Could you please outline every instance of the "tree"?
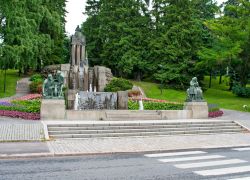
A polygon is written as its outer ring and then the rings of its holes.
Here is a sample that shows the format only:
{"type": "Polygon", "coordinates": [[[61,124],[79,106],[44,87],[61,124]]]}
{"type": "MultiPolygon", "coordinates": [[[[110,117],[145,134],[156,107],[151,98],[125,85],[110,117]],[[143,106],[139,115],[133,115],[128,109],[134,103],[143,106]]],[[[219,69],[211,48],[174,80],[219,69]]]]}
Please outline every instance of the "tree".
{"type": "Polygon", "coordinates": [[[17,68],[21,71],[27,73],[29,68],[40,70],[41,66],[48,64],[63,62],[64,54],[64,41],[65,37],[64,32],[65,0],[50,1],[46,0],[28,0],[16,1],[12,0],[8,1],[0,0],[0,10],[2,17],[4,17],[1,24],[2,28],[0,33],[3,37],[1,61],[9,68],[17,68]]]}
{"type": "Polygon", "coordinates": [[[155,0],[154,3],[153,12],[155,19],[155,26],[154,37],[150,44],[151,49],[152,67],[152,71],[156,79],[161,80],[164,76],[164,83],[172,87],[184,89],[187,85],[192,76],[197,76],[197,71],[195,71],[195,64],[196,62],[198,49],[202,46],[202,33],[203,29],[202,24],[199,18],[193,2],[188,0],[181,0],[183,1],[175,0],[155,0]],[[163,66],[163,70],[159,68],[159,64],[163,66]]]}
{"type": "MultiPolygon", "coordinates": [[[[213,52],[213,54],[218,54],[216,60],[220,59],[224,61],[227,66],[231,69],[236,72],[239,77],[240,84],[245,87],[248,81],[249,72],[250,66],[250,42],[249,44],[250,38],[250,2],[246,0],[242,0],[232,5],[230,4],[226,6],[226,11],[225,15],[217,19],[206,22],[207,27],[211,30],[216,38],[216,43],[208,50],[213,52]]],[[[207,54],[208,49],[204,49],[202,53],[207,54]]],[[[230,90],[232,87],[231,83],[230,90]]],[[[232,82],[232,76],[231,79],[232,82]]]]}
{"type": "Polygon", "coordinates": [[[83,30],[87,37],[87,42],[88,44],[87,49],[91,58],[97,59],[96,63],[108,66],[113,70],[116,75],[121,76],[130,76],[134,74],[139,80],[145,71],[145,60],[147,47],[148,33],[148,26],[150,22],[150,16],[147,10],[147,6],[144,1],[132,0],[125,1],[111,0],[105,0],[99,1],[93,0],[89,0],[86,8],[86,12],[89,16],[86,22],[83,23],[83,30]]]}

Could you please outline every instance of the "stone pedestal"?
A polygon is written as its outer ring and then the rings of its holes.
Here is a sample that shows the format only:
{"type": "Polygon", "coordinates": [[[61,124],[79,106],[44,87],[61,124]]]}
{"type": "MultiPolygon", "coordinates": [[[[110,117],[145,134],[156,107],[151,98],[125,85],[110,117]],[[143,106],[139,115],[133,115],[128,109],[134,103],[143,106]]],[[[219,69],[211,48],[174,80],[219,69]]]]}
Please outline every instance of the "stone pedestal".
{"type": "Polygon", "coordinates": [[[208,118],[208,107],[207,102],[185,102],[184,105],[184,110],[192,110],[192,117],[193,119],[197,119],[208,118]]]}
{"type": "Polygon", "coordinates": [[[126,91],[118,91],[117,94],[117,106],[118,110],[127,110],[128,108],[128,92],[126,91]]]}
{"type": "Polygon", "coordinates": [[[70,90],[72,89],[68,90],[67,95],[67,107],[68,105],[67,109],[72,109],[70,110],[74,109],[75,96],[78,91],[79,90],[70,90]]]}
{"type": "Polygon", "coordinates": [[[63,120],[65,119],[66,111],[65,104],[65,100],[63,99],[42,99],[41,106],[41,120],[63,120]]]}

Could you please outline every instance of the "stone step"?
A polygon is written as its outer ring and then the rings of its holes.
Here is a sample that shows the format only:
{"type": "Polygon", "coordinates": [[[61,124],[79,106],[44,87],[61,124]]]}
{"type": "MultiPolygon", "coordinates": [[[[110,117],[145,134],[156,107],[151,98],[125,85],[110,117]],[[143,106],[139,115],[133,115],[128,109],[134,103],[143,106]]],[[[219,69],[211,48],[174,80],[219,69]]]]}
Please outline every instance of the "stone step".
{"type": "Polygon", "coordinates": [[[64,134],[97,134],[114,133],[131,133],[138,132],[136,133],[145,132],[165,132],[184,131],[188,131],[207,130],[217,130],[221,129],[225,130],[228,129],[243,130],[243,128],[239,126],[227,126],[223,127],[188,127],[182,128],[184,127],[174,128],[166,128],[148,129],[113,129],[107,130],[65,130],[53,131],[49,131],[50,136],[51,135],[64,134]]]}
{"type": "Polygon", "coordinates": [[[220,130],[206,130],[188,131],[182,131],[164,132],[150,132],[132,133],[114,133],[96,134],[67,134],[53,135],[49,137],[57,139],[62,138],[96,138],[115,137],[127,137],[152,136],[158,136],[175,135],[179,135],[198,134],[207,134],[226,133],[237,133],[242,132],[242,129],[228,129],[224,130],[218,129],[220,130]]]}
{"type": "Polygon", "coordinates": [[[199,127],[221,127],[230,126],[232,127],[237,126],[241,127],[239,125],[235,124],[208,124],[210,125],[202,124],[195,124],[191,125],[162,125],[140,126],[136,125],[138,126],[90,126],[84,127],[86,126],[72,127],[48,127],[48,130],[51,131],[55,131],[72,130],[103,130],[126,129],[150,129],[167,128],[165,129],[172,128],[183,128],[188,127],[186,128],[199,127]]]}
{"type": "Polygon", "coordinates": [[[220,121],[216,122],[180,122],[172,123],[174,122],[165,123],[167,122],[149,123],[151,122],[145,123],[124,123],[87,123],[79,124],[75,123],[69,124],[48,124],[48,126],[49,128],[54,127],[106,127],[125,126],[146,126],[171,126],[188,125],[198,125],[196,126],[202,125],[206,126],[207,125],[219,125],[223,124],[227,125],[231,124],[232,125],[236,124],[235,122],[231,121],[220,121]]]}

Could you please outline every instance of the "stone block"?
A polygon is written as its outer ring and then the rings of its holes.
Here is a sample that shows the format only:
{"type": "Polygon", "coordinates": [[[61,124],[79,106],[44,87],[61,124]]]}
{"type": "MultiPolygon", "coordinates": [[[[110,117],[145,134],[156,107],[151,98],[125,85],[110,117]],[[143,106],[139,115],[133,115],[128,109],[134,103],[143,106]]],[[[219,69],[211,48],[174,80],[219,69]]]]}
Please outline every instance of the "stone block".
{"type": "Polygon", "coordinates": [[[70,64],[61,64],[61,71],[68,71],[69,73],[70,69],[70,64]]]}
{"type": "Polygon", "coordinates": [[[208,118],[208,107],[207,102],[185,102],[184,105],[184,110],[192,110],[192,117],[193,119],[197,119],[208,118]]]}
{"type": "Polygon", "coordinates": [[[128,92],[126,91],[118,91],[117,94],[117,106],[118,110],[127,110],[128,108],[128,92]]]}
{"type": "Polygon", "coordinates": [[[42,99],[41,106],[41,120],[65,120],[66,111],[65,104],[65,100],[61,99],[42,99]]]}
{"type": "Polygon", "coordinates": [[[69,89],[67,92],[67,109],[74,109],[75,96],[78,91],[76,90],[69,89]]]}

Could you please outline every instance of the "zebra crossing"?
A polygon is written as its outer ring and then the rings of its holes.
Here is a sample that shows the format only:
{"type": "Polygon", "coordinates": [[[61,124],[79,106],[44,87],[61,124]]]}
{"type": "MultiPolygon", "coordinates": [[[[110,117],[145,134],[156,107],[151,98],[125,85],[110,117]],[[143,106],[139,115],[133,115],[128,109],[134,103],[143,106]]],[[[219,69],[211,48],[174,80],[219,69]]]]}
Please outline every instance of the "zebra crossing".
{"type": "MultiPolygon", "coordinates": [[[[230,180],[250,180],[250,162],[246,160],[237,158],[230,158],[225,156],[218,153],[211,153],[204,151],[183,151],[181,152],[158,153],[152,154],[145,154],[144,156],[148,158],[152,158],[162,163],[167,163],[174,166],[175,168],[182,169],[191,170],[194,174],[206,177],[234,175],[242,175],[242,177],[230,180]]],[[[230,150],[239,152],[244,151],[250,151],[250,147],[245,147],[243,148],[233,148],[230,150]]]]}

